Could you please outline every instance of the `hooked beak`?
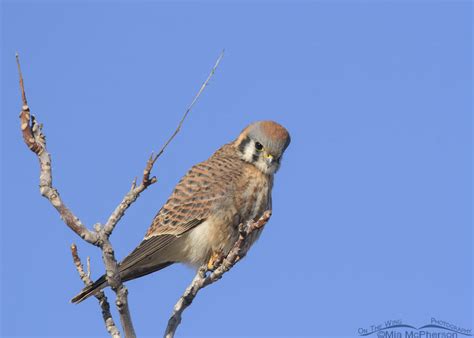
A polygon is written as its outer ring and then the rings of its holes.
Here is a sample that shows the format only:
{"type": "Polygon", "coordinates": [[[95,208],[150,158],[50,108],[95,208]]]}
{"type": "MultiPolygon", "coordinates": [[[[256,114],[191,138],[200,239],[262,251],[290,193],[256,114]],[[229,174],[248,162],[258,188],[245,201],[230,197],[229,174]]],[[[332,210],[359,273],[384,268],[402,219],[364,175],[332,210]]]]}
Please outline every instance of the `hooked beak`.
{"type": "Polygon", "coordinates": [[[274,161],[275,163],[275,159],[273,155],[268,153],[265,153],[264,156],[268,164],[269,165],[273,164],[274,161]]]}

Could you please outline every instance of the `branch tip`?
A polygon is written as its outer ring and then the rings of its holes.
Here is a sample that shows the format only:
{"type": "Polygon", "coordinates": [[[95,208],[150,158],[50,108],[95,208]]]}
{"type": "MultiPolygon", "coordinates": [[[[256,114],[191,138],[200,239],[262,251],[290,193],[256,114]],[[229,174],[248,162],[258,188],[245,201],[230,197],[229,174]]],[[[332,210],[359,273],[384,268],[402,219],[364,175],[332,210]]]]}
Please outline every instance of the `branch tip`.
{"type": "Polygon", "coordinates": [[[214,74],[222,59],[224,55],[224,50],[222,50],[210,72],[208,76],[193,99],[191,103],[187,108],[180,121],[177,127],[173,133],[165,143],[157,154],[154,162],[162,155],[164,151],[170,143],[179,132],[183,124],[189,113],[192,109],[196,103],[202,93],[214,74]]]}
{"type": "Polygon", "coordinates": [[[132,190],[134,190],[136,187],[137,177],[135,177],[132,182],[131,189],[132,190]]]}
{"type": "Polygon", "coordinates": [[[16,58],[17,67],[18,71],[20,88],[21,92],[23,106],[27,106],[27,101],[24,86],[24,82],[21,68],[20,63],[19,55],[17,51],[15,56],[16,58]]]}
{"type": "Polygon", "coordinates": [[[87,277],[90,278],[91,274],[91,269],[90,256],[87,256],[87,277]]]}

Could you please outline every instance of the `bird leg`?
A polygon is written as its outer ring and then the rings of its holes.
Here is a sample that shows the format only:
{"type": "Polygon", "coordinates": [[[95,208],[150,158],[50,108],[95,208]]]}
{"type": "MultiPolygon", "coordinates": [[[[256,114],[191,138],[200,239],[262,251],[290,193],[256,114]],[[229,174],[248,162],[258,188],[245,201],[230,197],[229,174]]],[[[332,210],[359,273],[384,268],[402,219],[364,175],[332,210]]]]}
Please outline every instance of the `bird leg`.
{"type": "Polygon", "coordinates": [[[207,264],[207,269],[210,271],[214,271],[219,265],[223,260],[224,256],[222,252],[220,251],[213,251],[209,260],[207,264]]]}

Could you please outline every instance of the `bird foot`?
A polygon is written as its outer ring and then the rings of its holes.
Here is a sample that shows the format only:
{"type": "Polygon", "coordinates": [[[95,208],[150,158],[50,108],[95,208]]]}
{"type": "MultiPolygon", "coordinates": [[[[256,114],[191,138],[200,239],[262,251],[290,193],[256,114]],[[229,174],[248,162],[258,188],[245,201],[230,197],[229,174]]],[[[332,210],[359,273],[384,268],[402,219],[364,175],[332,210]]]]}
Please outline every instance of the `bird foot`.
{"type": "Polygon", "coordinates": [[[223,256],[221,252],[217,251],[216,251],[214,252],[213,252],[207,264],[207,269],[210,271],[214,271],[222,261],[224,257],[223,256]]]}

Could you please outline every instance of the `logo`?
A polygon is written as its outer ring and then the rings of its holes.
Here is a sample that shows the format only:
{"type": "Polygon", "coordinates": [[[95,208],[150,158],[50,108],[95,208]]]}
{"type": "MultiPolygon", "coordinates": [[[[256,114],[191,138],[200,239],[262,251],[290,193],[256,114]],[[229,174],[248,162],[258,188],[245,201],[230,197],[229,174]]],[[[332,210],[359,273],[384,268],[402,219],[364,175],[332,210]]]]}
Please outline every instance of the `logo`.
{"type": "Polygon", "coordinates": [[[362,327],[358,329],[359,336],[371,336],[379,338],[457,338],[473,336],[471,329],[468,329],[451,323],[446,321],[437,319],[432,317],[430,323],[428,324],[417,327],[406,323],[401,320],[388,320],[381,324],[373,325],[366,327],[362,327]]]}

